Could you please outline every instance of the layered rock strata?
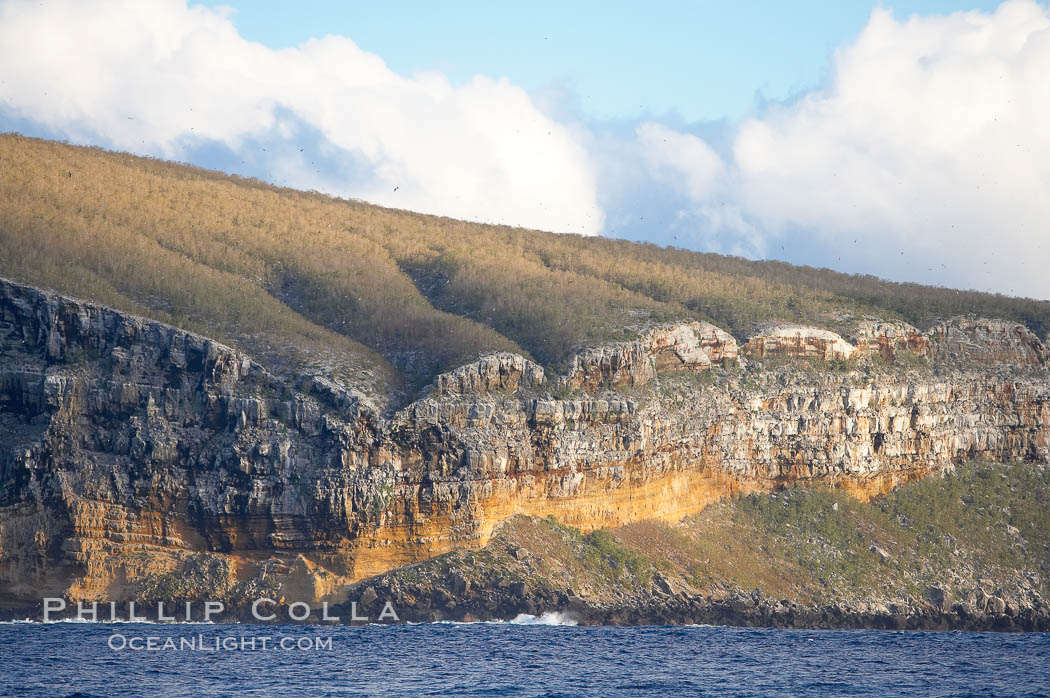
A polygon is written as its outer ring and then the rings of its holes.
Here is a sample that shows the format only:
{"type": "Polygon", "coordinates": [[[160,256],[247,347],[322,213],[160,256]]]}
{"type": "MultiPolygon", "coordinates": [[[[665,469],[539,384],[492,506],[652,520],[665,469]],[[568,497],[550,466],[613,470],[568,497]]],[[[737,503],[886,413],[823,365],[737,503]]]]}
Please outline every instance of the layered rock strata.
{"type": "Polygon", "coordinates": [[[594,390],[603,387],[642,387],[659,373],[683,370],[703,370],[715,364],[736,361],[738,352],[735,339],[726,332],[706,322],[695,322],[657,328],[645,332],[637,340],[585,349],[573,358],[568,374],[561,381],[571,389],[594,390]]]}
{"type": "MultiPolygon", "coordinates": [[[[969,319],[952,323],[928,337],[935,350],[958,354],[960,346],[980,346],[984,356],[1026,362],[1024,378],[987,364],[939,378],[828,373],[815,382],[804,374],[735,367],[737,348],[732,336],[704,322],[652,329],[636,341],[581,352],[566,375],[547,382],[538,366],[517,355],[494,355],[440,377],[426,396],[390,416],[381,415],[367,398],[319,379],[293,388],[241,353],[206,338],[105,308],[0,280],[0,597],[9,603],[50,595],[118,599],[130,595],[138,582],[177,568],[196,552],[209,551],[229,561],[235,580],[251,580],[267,564],[288,570],[286,583],[314,599],[337,598],[348,583],[458,547],[482,546],[499,523],[513,514],[550,515],[585,530],[651,518],[675,521],[732,492],[769,489],[796,480],[830,483],[864,498],[979,454],[1004,459],[1047,459],[1050,388],[1043,345],[1016,328],[989,336],[969,319]],[[681,379],[724,362],[731,367],[712,382],[681,379]],[[621,394],[605,386],[648,387],[621,394]],[[563,400],[558,385],[579,391],[563,400]]],[[[841,337],[798,331],[781,339],[827,359],[846,354],[841,337]]]]}
{"type": "Polygon", "coordinates": [[[908,351],[919,356],[927,355],[930,344],[929,338],[912,325],[902,322],[886,322],[874,320],[860,321],[854,330],[853,341],[858,352],[863,355],[879,355],[886,359],[892,359],[901,351],[908,351]]]}
{"type": "Polygon", "coordinates": [[[1026,366],[1045,366],[1050,358],[1047,348],[1036,335],[1021,324],[985,318],[960,317],[935,326],[930,333],[939,358],[953,360],[963,364],[976,365],[995,365],[1005,363],[1026,366]]]}
{"type": "Polygon", "coordinates": [[[545,377],[543,368],[517,354],[506,352],[484,355],[474,362],[438,376],[434,385],[434,393],[438,395],[448,395],[502,391],[514,391],[521,387],[538,387],[544,383],[545,377]]]}
{"type": "Polygon", "coordinates": [[[760,329],[755,335],[750,338],[744,348],[747,353],[755,356],[780,355],[823,359],[821,360],[850,359],[858,350],[836,333],[826,330],[798,325],[771,325],[760,329]]]}

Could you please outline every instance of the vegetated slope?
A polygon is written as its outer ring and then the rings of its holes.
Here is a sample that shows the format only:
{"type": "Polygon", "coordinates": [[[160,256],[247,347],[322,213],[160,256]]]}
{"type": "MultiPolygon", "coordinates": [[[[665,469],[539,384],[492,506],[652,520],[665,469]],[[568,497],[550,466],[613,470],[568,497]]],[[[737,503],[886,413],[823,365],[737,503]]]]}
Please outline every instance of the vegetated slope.
{"type": "Polygon", "coordinates": [[[835,328],[848,316],[871,314],[925,325],[934,318],[965,312],[1018,320],[1042,335],[1050,328],[1050,303],[888,282],[771,262],[756,262],[634,243],[461,222],[280,188],[183,165],[6,134],[0,136],[0,274],[196,330],[249,351],[278,371],[319,375],[378,394],[416,390],[435,376],[484,351],[518,351],[548,366],[559,366],[579,347],[622,338],[655,321],[704,318],[742,337],[760,322],[785,319],[835,328]]]}
{"type": "MultiPolygon", "coordinates": [[[[1037,599],[1050,599],[1050,513],[1042,503],[1050,496],[1050,468],[1041,465],[970,462],[951,473],[908,484],[871,502],[861,502],[840,491],[794,487],[772,494],[753,494],[725,500],[676,525],[648,521],[585,534],[551,520],[518,517],[509,521],[482,551],[455,552],[360,583],[377,589],[381,598],[399,594],[438,600],[431,611],[447,617],[488,616],[487,598],[514,584],[526,604],[530,598],[538,611],[575,604],[599,610],[594,619],[616,620],[616,609],[645,608],[651,599],[662,599],[659,613],[671,607],[667,596],[759,599],[783,599],[803,607],[838,607],[862,613],[913,615],[932,589],[943,592],[943,611],[957,601],[970,605],[963,614],[993,613],[994,597],[1003,598],[1015,614],[1037,599]],[[442,605],[443,588],[456,604],[442,605]],[[896,604],[905,610],[887,611],[896,604]]],[[[629,622],[660,622],[660,616],[637,618],[629,622]]]]}

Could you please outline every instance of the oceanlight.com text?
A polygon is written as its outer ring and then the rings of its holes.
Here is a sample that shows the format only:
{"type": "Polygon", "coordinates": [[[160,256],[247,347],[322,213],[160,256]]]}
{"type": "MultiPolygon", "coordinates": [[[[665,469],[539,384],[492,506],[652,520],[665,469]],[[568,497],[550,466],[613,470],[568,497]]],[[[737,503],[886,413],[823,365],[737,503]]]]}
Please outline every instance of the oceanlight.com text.
{"type": "Polygon", "coordinates": [[[321,636],[236,636],[212,637],[201,634],[181,636],[127,635],[116,633],[109,637],[107,644],[111,650],[117,651],[148,652],[171,651],[224,652],[249,651],[298,651],[303,652],[332,650],[332,638],[321,636]]]}

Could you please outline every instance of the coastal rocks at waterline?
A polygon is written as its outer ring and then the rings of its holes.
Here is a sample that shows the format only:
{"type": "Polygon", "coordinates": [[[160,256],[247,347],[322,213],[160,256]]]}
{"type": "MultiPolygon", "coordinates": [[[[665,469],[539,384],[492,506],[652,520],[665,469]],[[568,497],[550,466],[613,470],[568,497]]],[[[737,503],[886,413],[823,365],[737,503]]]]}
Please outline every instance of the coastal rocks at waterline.
{"type": "Polygon", "coordinates": [[[615,600],[598,600],[581,595],[571,588],[558,588],[497,576],[473,587],[454,571],[444,577],[411,582],[388,576],[368,580],[350,590],[355,610],[366,613],[387,601],[398,610],[399,620],[410,622],[466,622],[511,620],[522,614],[537,616],[547,614],[578,625],[716,625],[810,629],[959,630],[1013,632],[1050,632],[1050,605],[1037,593],[1029,590],[1007,598],[985,593],[979,589],[968,594],[969,601],[947,602],[944,597],[842,600],[819,603],[808,603],[766,596],[759,591],[734,589],[720,595],[667,591],[654,581],[650,589],[636,589],[615,600]]]}

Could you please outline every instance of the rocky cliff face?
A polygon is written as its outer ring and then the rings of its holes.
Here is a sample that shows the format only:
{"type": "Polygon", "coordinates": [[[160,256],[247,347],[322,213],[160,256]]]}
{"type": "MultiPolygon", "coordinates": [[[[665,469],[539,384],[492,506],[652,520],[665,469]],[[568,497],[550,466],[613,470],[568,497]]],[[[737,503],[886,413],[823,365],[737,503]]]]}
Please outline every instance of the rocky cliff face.
{"type": "Polygon", "coordinates": [[[352,581],[459,547],[476,547],[488,540],[497,524],[515,514],[550,515],[585,530],[652,518],[674,521],[732,492],[771,489],[795,480],[828,483],[864,498],[974,456],[1047,460],[1050,389],[1045,346],[1021,328],[993,321],[954,320],[924,336],[870,328],[856,347],[832,333],[805,328],[753,338],[744,349],[753,357],[742,368],[734,338],[705,322],[657,328],[630,342],[582,351],[566,375],[547,379],[540,367],[515,354],[492,355],[438,378],[424,397],[389,416],[380,414],[367,398],[319,379],[292,387],[239,352],[203,337],[101,307],[0,280],[0,596],[9,603],[63,594],[76,598],[126,598],[207,550],[228,562],[234,583],[250,584],[275,568],[285,593],[308,599],[335,598],[352,581]],[[954,357],[951,371],[837,372],[820,368],[824,359],[872,355],[887,347],[928,345],[933,355],[954,357]],[[801,365],[763,368],[761,356],[781,349],[800,357],[801,365]],[[971,368],[958,358],[977,357],[971,368]]]}

